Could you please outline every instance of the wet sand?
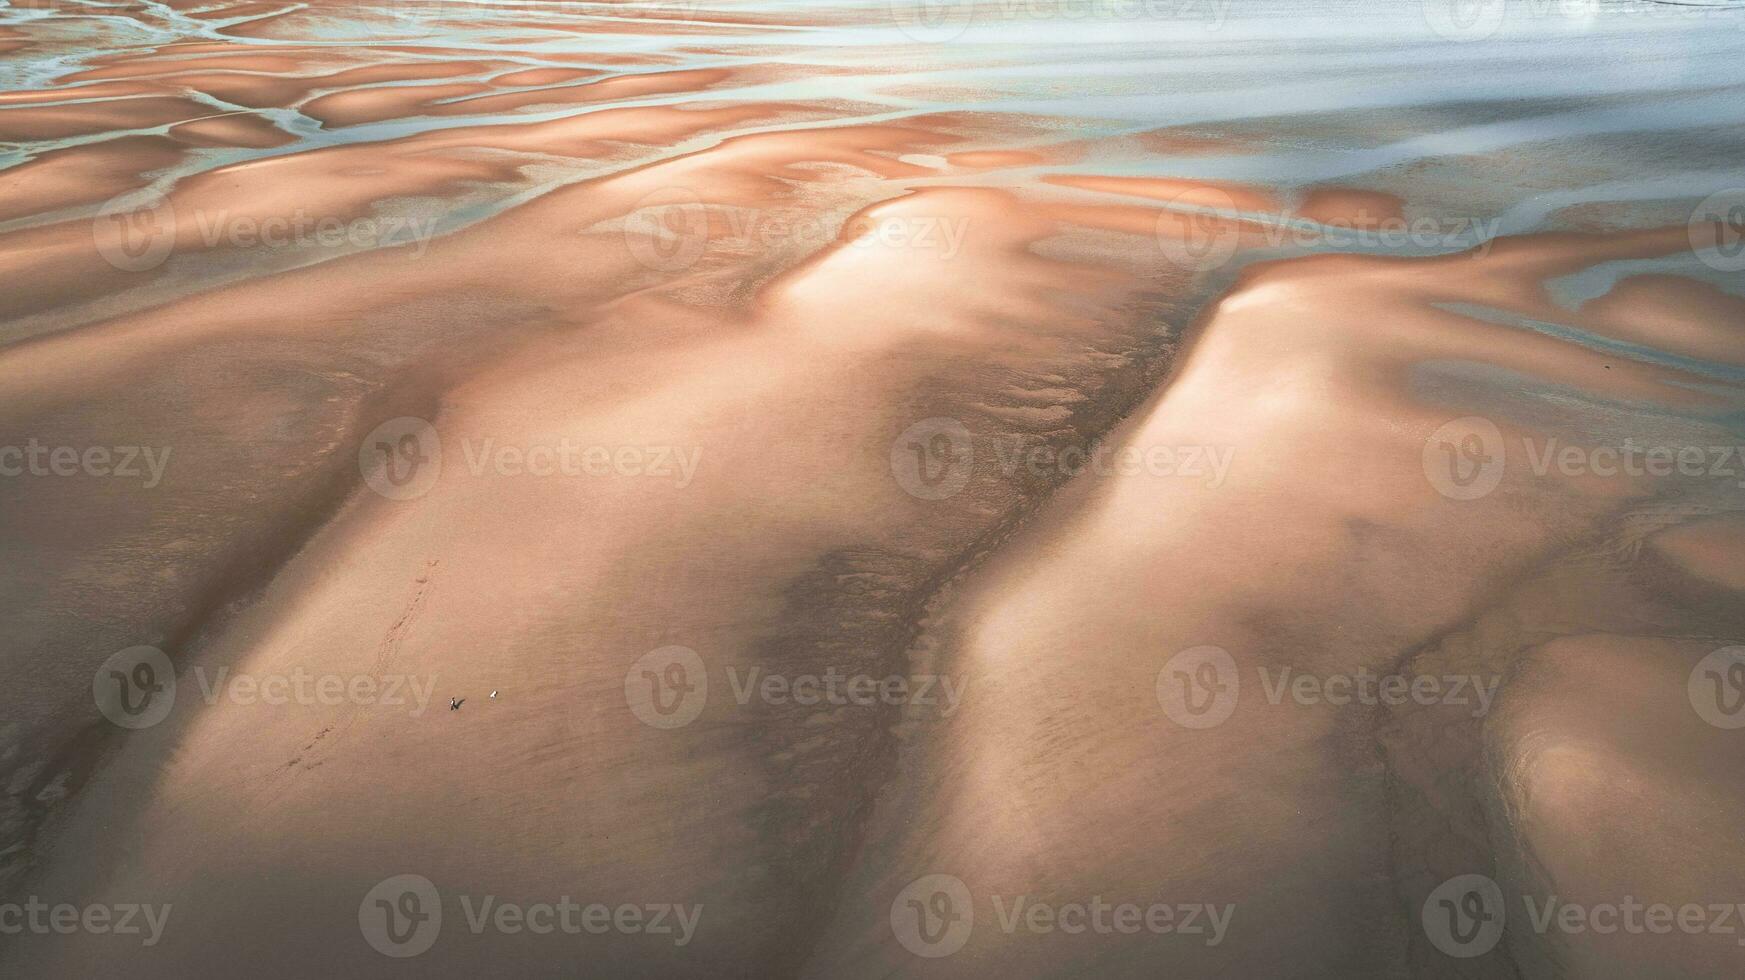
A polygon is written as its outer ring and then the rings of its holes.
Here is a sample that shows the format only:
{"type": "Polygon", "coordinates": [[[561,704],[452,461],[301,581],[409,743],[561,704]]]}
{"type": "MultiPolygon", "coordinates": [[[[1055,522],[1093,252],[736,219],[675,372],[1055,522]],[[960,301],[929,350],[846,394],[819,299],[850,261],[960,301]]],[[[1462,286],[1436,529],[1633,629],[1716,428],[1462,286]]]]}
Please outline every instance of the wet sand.
{"type": "Polygon", "coordinates": [[[161,935],[26,928],[0,936],[6,976],[540,976],[1734,976],[1745,963],[1745,919],[1712,930],[1710,908],[1745,902],[1745,853],[1732,832],[1745,805],[1745,593],[1745,266],[1738,262],[1744,72],[1737,11],[1658,12],[1649,5],[1528,16],[1478,38],[1423,8],[1174,5],[1138,16],[1033,5],[473,4],[30,5],[0,15],[12,65],[0,101],[0,535],[9,681],[0,697],[0,929],[9,903],[169,906],[161,935]],[[1654,932],[1534,925],[1550,898],[1591,913],[1628,900],[1703,908],[1702,926],[1654,932]],[[1357,677],[1472,681],[1464,697],[1329,698],[1357,677]],[[526,909],[563,902],[638,910],[597,928],[529,928],[526,909]],[[142,647],[166,658],[149,724],[127,713],[142,647]],[[808,701],[805,684],[861,677],[860,697],[808,701]],[[1077,930],[1065,909],[1135,909],[1077,930]]]}

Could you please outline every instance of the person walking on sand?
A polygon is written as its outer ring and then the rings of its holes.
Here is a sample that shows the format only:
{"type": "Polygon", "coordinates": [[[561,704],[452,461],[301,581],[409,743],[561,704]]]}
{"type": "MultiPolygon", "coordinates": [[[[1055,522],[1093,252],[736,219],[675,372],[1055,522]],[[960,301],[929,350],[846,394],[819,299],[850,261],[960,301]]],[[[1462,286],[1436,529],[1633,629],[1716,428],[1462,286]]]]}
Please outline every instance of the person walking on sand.
{"type": "Polygon", "coordinates": [[[457,698],[451,697],[450,702],[450,711],[458,710],[464,700],[463,698],[457,698]]]}

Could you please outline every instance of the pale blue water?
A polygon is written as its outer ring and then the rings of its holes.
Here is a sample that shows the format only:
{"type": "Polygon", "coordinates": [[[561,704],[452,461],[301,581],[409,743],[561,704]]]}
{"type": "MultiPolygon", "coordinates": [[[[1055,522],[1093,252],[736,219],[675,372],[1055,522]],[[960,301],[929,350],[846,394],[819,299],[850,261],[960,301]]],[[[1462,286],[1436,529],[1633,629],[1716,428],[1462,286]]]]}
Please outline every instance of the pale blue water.
{"type": "MultiPolygon", "coordinates": [[[[409,1],[318,6],[289,2],[278,10],[305,11],[286,32],[300,49],[363,49],[372,62],[477,55],[521,67],[590,65],[614,75],[713,67],[776,66],[767,79],[693,92],[493,114],[406,118],[328,129],[293,108],[254,109],[189,92],[222,112],[255,112],[298,138],[285,148],[204,150],[160,177],[159,190],[203,169],[327,145],[388,140],[434,129],[544,120],[626,106],[792,102],[829,107],[831,117],[795,127],[891,121],[943,112],[1001,113],[1040,120],[1036,145],[1079,140],[1085,151],[1074,161],[1000,171],[987,182],[1030,186],[1046,173],[1226,179],[1286,188],[1334,182],[1392,190],[1455,232],[1402,244],[1351,243],[1348,250],[1417,255],[1473,247],[1492,237],[1563,227],[1578,209],[1601,206],[1621,225],[1681,223],[1699,199],[1745,186],[1745,5],[1690,6],[1596,0],[924,0],[821,5],[790,0],[642,2],[409,1]],[[1141,149],[1125,137],[1167,127],[1238,136],[1229,153],[1141,149]]],[[[279,48],[281,40],[238,38],[224,30],[249,18],[199,19],[159,3],[69,2],[51,11],[0,5],[0,24],[24,27],[38,45],[4,61],[4,85],[39,90],[94,58],[200,38],[279,48]]],[[[446,220],[454,228],[596,169],[530,177],[526,186],[459,209],[446,220]]],[[[114,137],[104,133],[0,146],[0,165],[14,165],[44,151],[114,137]]],[[[1671,265],[1731,290],[1738,279],[1688,259],[1671,265]]],[[[9,222],[1,230],[87,215],[86,206],[9,222]]],[[[661,149],[658,157],[697,149],[692,142],[661,149]]],[[[66,86],[64,103],[79,102],[78,86],[66,86]]],[[[512,69],[498,66],[472,80],[483,81],[512,69]]]]}

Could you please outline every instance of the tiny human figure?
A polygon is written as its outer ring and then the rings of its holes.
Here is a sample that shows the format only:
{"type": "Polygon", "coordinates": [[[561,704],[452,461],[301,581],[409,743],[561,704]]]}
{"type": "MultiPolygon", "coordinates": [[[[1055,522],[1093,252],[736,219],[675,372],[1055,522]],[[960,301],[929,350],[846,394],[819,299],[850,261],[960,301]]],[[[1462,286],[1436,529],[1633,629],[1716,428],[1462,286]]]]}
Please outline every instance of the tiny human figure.
{"type": "Polygon", "coordinates": [[[451,697],[450,702],[450,711],[458,710],[464,700],[463,698],[455,698],[451,697]]]}

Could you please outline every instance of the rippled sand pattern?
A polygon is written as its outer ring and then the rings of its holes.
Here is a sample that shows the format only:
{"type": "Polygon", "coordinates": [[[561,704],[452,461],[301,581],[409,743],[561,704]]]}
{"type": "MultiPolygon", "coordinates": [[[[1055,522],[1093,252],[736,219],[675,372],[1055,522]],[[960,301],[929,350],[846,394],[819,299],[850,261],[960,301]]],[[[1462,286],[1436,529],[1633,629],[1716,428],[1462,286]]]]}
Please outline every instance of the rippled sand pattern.
{"type": "Polygon", "coordinates": [[[957,0],[953,2],[40,0],[0,7],[0,665],[0,976],[1199,977],[1732,977],[1745,969],[1745,9],[1620,2],[957,0]],[[1598,926],[1629,902],[1672,908],[1666,929],[1598,926]],[[162,908],[162,929],[114,927],[130,905],[162,908]]]}

